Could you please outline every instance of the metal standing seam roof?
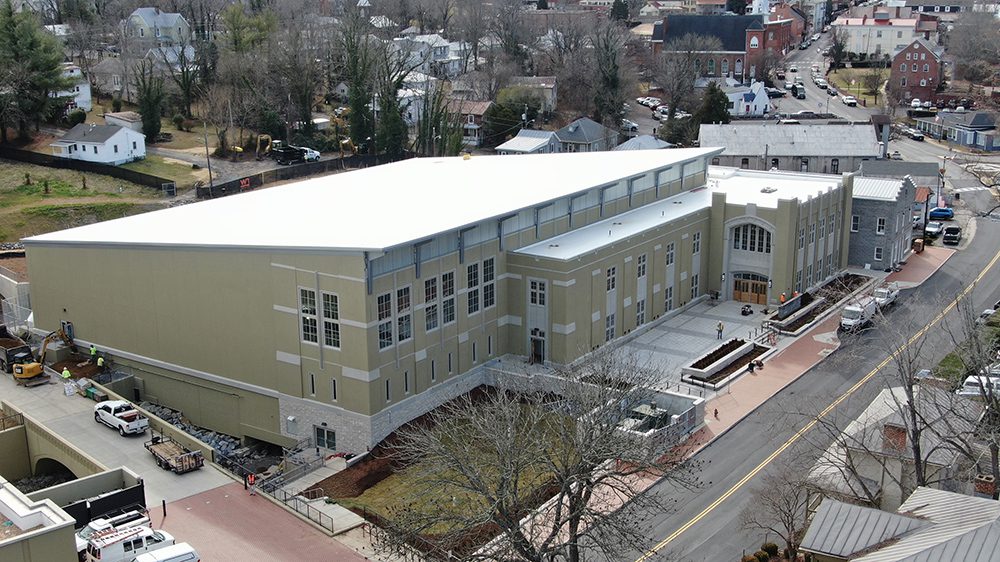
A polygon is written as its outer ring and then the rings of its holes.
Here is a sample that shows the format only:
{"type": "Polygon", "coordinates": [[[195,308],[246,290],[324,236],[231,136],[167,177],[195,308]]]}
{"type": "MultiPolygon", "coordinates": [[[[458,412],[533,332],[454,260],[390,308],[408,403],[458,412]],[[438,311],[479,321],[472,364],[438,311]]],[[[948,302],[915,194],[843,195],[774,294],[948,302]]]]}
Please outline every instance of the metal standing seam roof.
{"type": "Polygon", "coordinates": [[[514,137],[496,147],[497,151],[531,152],[547,144],[555,136],[555,132],[538,130],[522,129],[514,137]]]}
{"type": "Polygon", "coordinates": [[[617,146],[612,149],[613,151],[632,150],[645,150],[671,148],[674,145],[651,135],[638,135],[617,146]]]}
{"type": "Polygon", "coordinates": [[[143,20],[150,27],[170,28],[176,26],[177,22],[182,20],[186,22],[180,13],[164,12],[156,8],[148,7],[138,8],[131,15],[137,16],[143,20]]]}
{"type": "Polygon", "coordinates": [[[25,239],[25,245],[50,245],[149,246],[346,252],[379,251],[409,244],[532,208],[554,200],[688,161],[702,160],[718,153],[719,148],[691,148],[670,150],[540,154],[533,155],[418,158],[342,173],[312,178],[289,184],[45,234],[25,239]]]}
{"type": "Polygon", "coordinates": [[[851,555],[865,550],[890,539],[898,538],[931,523],[917,518],[846,503],[826,498],[817,510],[801,543],[802,548],[811,552],[851,559],[851,555]]]}
{"type": "Polygon", "coordinates": [[[607,128],[600,124],[588,118],[584,117],[576,120],[555,132],[560,142],[589,143],[602,139],[610,139],[613,143],[617,138],[617,132],[607,128]]]}
{"type": "Polygon", "coordinates": [[[801,125],[772,123],[750,124],[704,124],[700,126],[699,142],[703,146],[723,146],[727,149],[721,154],[736,156],[748,155],[764,157],[765,150],[768,156],[860,157],[878,158],[880,151],[874,128],[871,124],[831,124],[801,125]]]}
{"type": "Polygon", "coordinates": [[[867,177],[855,177],[853,185],[853,197],[856,199],[861,199],[887,201],[896,201],[903,186],[903,180],[891,179],[883,179],[867,177]]]}

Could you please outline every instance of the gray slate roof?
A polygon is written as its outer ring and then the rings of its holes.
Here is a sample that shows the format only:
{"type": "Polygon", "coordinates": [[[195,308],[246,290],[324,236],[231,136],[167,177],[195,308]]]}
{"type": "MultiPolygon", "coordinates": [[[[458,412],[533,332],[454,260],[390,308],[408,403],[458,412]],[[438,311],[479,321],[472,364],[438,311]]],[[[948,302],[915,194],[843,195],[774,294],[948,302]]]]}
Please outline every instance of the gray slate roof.
{"type": "Polygon", "coordinates": [[[613,149],[614,151],[631,150],[644,150],[669,148],[673,146],[671,143],[656,138],[651,135],[640,135],[630,139],[613,149]]]}
{"type": "Polygon", "coordinates": [[[689,33],[699,35],[716,37],[722,42],[722,51],[731,51],[742,52],[746,51],[746,31],[751,28],[758,29],[763,29],[763,15],[707,15],[679,14],[667,16],[663,22],[657,22],[654,27],[652,40],[666,43],[684,36],[689,33]]]}
{"type": "Polygon", "coordinates": [[[957,127],[963,129],[986,130],[995,128],[995,119],[993,115],[984,111],[959,113],[955,112],[938,112],[937,116],[933,117],[923,117],[914,119],[917,121],[941,125],[957,127]]]}
{"type": "Polygon", "coordinates": [[[143,7],[135,10],[131,15],[140,17],[149,27],[154,27],[167,28],[176,27],[180,21],[187,22],[180,13],[172,13],[164,12],[156,8],[148,7],[143,7]]]}
{"type": "Polygon", "coordinates": [[[861,175],[867,177],[882,177],[901,178],[907,175],[911,176],[918,185],[928,185],[917,180],[919,178],[932,178],[936,186],[940,165],[935,162],[916,162],[892,160],[868,160],[861,163],[861,175]]]}
{"type": "Polygon", "coordinates": [[[765,149],[769,156],[869,157],[874,159],[881,155],[874,127],[869,123],[860,124],[798,125],[768,122],[763,123],[731,125],[704,124],[700,126],[699,142],[701,147],[725,147],[724,156],[762,156],[765,149]]]}
{"type": "Polygon", "coordinates": [[[556,131],[556,135],[560,142],[583,143],[588,144],[607,137],[613,141],[617,139],[617,133],[588,118],[583,117],[556,131]]]}
{"type": "Polygon", "coordinates": [[[854,554],[872,547],[890,539],[901,537],[912,531],[929,525],[929,523],[913,517],[845,503],[827,498],[820,505],[801,543],[802,548],[811,552],[843,558],[849,558],[854,554]]]}
{"type": "Polygon", "coordinates": [[[84,123],[75,126],[63,136],[60,140],[64,142],[75,142],[104,143],[123,128],[116,125],[93,125],[84,123]]]}

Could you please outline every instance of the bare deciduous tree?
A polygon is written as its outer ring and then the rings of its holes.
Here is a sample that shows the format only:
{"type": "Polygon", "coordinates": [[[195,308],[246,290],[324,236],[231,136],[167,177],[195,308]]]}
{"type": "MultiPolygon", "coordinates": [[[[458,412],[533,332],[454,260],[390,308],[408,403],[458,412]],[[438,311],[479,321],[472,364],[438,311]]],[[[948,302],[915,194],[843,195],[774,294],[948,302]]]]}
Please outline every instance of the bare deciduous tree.
{"type": "Polygon", "coordinates": [[[700,61],[705,57],[705,53],[720,51],[722,46],[718,38],[692,34],[687,34],[664,45],[662,53],[653,61],[652,70],[654,82],[662,89],[665,103],[669,106],[668,119],[672,119],[681,103],[688,101],[693,95],[700,61]]]}
{"type": "Polygon", "coordinates": [[[807,526],[807,505],[810,495],[810,485],[804,477],[807,468],[793,461],[786,460],[777,465],[754,486],[750,503],[741,514],[741,524],[744,529],[772,533],[784,541],[789,560],[796,560],[803,529],[807,526]]]}
{"type": "Polygon", "coordinates": [[[643,517],[670,509],[669,493],[640,494],[642,479],[661,474],[667,483],[686,487],[698,485],[690,466],[621,430],[619,423],[635,408],[651,401],[649,386],[658,376],[618,350],[601,350],[574,367],[554,375],[534,375],[550,381],[543,391],[528,384],[529,379],[516,374],[500,373],[508,390],[493,390],[479,400],[463,397],[431,413],[428,422],[406,427],[394,454],[405,464],[419,471],[425,488],[418,493],[425,500],[402,506],[389,519],[385,528],[397,542],[418,541],[432,535],[438,548],[455,548],[469,535],[499,536],[481,550],[461,553],[466,560],[492,560],[510,557],[539,562],[591,559],[612,560],[622,558],[622,546],[643,547],[649,540],[643,517]],[[545,506],[534,512],[538,500],[552,496],[545,506]],[[613,509],[627,501],[626,509],[613,509]]]}

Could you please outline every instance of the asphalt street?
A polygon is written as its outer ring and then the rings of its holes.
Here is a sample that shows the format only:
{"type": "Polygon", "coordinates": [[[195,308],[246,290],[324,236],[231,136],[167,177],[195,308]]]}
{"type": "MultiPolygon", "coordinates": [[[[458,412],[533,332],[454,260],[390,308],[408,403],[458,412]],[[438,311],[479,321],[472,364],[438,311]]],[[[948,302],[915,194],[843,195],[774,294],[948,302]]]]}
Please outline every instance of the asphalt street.
{"type": "MultiPolygon", "coordinates": [[[[645,550],[676,534],[675,538],[644,560],[669,560],[714,562],[736,560],[745,552],[754,552],[765,538],[762,532],[741,529],[742,511],[754,505],[754,494],[763,476],[794,460],[796,466],[810,465],[820,452],[815,443],[825,446],[831,441],[815,429],[770,461],[753,478],[744,478],[753,472],[814,416],[852,387],[886,358],[886,350],[892,342],[901,342],[902,335],[915,333],[939,314],[986,266],[989,270],[970,294],[973,311],[981,310],[1000,298],[1000,277],[994,257],[1000,223],[978,217],[975,238],[966,248],[956,254],[921,287],[906,291],[899,305],[887,313],[890,326],[882,326],[843,343],[842,347],[693,458],[704,486],[696,490],[679,490],[665,481],[649,491],[669,497],[676,507],[671,512],[650,516],[649,543],[633,551],[629,559],[639,559],[645,550]]],[[[828,414],[839,420],[854,419],[886,384],[883,375],[892,368],[891,363],[828,414]]],[[[945,326],[958,322],[955,308],[928,332],[923,361],[930,368],[954,347],[945,326]]],[[[964,203],[974,212],[982,212],[994,199],[988,191],[977,192],[964,203]]],[[[780,543],[772,533],[769,539],[780,543]]]]}

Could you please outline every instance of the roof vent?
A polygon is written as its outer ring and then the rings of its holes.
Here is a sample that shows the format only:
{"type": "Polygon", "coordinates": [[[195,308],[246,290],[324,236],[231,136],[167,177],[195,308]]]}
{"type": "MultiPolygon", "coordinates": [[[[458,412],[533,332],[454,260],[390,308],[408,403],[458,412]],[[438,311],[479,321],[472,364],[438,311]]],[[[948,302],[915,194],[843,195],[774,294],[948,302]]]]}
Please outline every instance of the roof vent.
{"type": "Polygon", "coordinates": [[[763,193],[768,194],[773,193],[777,191],[777,189],[771,186],[766,186],[760,190],[762,194],[763,193]]]}

